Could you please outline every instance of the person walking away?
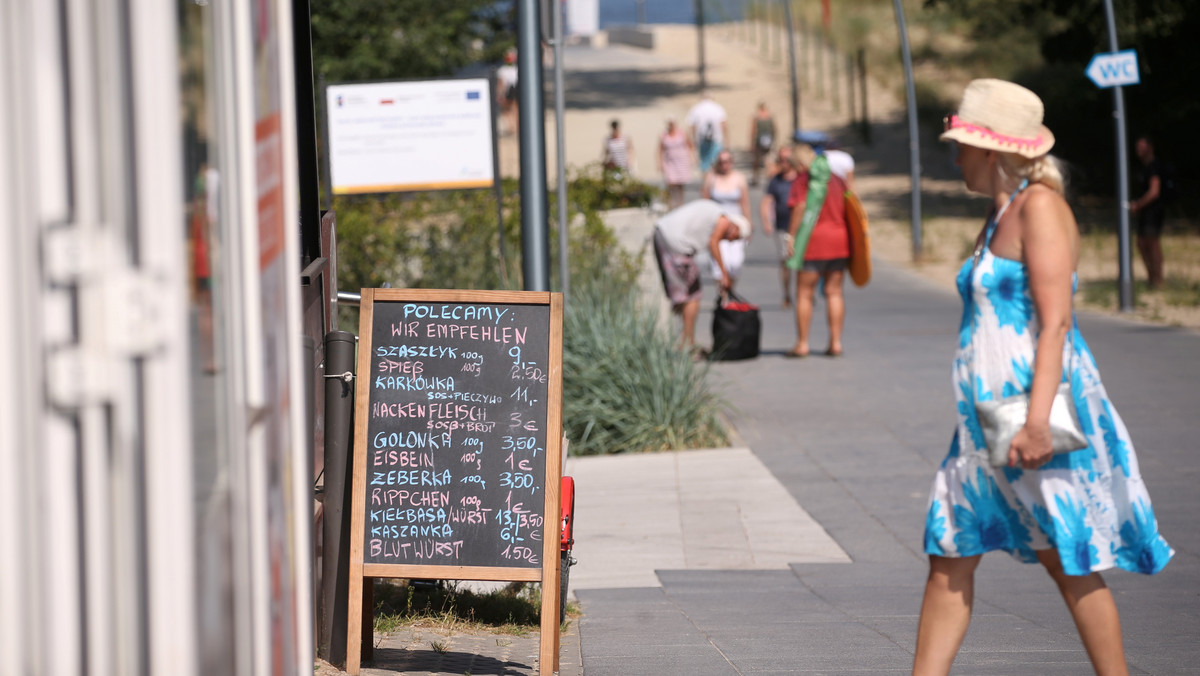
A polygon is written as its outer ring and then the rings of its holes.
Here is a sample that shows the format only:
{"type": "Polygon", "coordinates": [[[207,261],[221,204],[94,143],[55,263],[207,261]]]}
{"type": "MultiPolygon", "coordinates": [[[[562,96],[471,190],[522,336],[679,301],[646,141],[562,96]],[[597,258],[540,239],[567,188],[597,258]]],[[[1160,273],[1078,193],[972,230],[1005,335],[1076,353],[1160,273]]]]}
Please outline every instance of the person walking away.
{"type": "MultiPolygon", "coordinates": [[[[732,153],[728,150],[724,150],[718,156],[712,170],[705,174],[701,189],[701,197],[717,202],[726,213],[740,215],[749,222],[750,216],[749,191],[745,177],[741,172],[734,169],[732,153]]],[[[731,286],[739,278],[745,257],[745,249],[749,236],[742,239],[721,242],[720,247],[725,267],[731,280],[731,286]]],[[[711,264],[713,279],[720,279],[722,272],[714,259],[711,264]]]]}
{"type": "Polygon", "coordinates": [[[1142,196],[1130,203],[1130,212],[1137,216],[1137,247],[1147,271],[1149,288],[1154,289],[1161,288],[1163,281],[1163,256],[1161,244],[1161,236],[1165,219],[1164,190],[1164,176],[1162,163],[1157,159],[1153,142],[1148,136],[1143,135],[1136,140],[1135,152],[1141,164],[1138,174],[1138,181],[1142,196]]]}
{"type": "Polygon", "coordinates": [[[752,150],[753,162],[749,186],[758,186],[760,173],[766,160],[770,156],[776,137],[776,131],[774,119],[768,110],[765,102],[760,101],[755,114],[751,121],[749,146],[752,150]]]}
{"type": "Polygon", "coordinates": [[[704,92],[701,100],[689,110],[685,122],[690,128],[693,139],[698,150],[700,172],[705,173],[709,171],[723,147],[724,138],[727,134],[727,117],[725,109],[713,100],[710,93],[704,92]]]}
{"type": "Polygon", "coordinates": [[[692,178],[692,155],[694,148],[691,136],[679,129],[674,118],[668,118],[666,132],[659,138],[658,155],[658,167],[666,182],[668,206],[671,210],[680,207],[683,203],[685,185],[692,178]]]}
{"type": "Polygon", "coordinates": [[[791,306],[791,273],[786,263],[790,254],[788,244],[790,237],[789,231],[791,214],[789,199],[792,185],[799,174],[791,162],[792,150],[790,146],[780,146],[776,159],[777,172],[772,176],[765,187],[763,196],[760,202],[759,213],[764,233],[769,235],[774,234],[779,260],[782,289],[782,304],[785,308],[791,306]]]}
{"type": "Polygon", "coordinates": [[[497,96],[502,118],[506,127],[500,131],[502,135],[512,135],[518,132],[518,106],[517,93],[519,72],[516,65],[517,53],[515,49],[511,48],[505,52],[505,64],[497,68],[497,96]]]}
{"type": "Polygon", "coordinates": [[[1054,580],[1073,617],[1095,672],[1102,676],[1128,674],[1117,607],[1099,571],[1117,567],[1146,575],[1160,572],[1174,553],[1160,534],[1129,434],[1107,395],[1095,361],[1072,317],[1080,239],[1075,219],[1063,195],[1064,181],[1058,161],[1049,154],[1055,136],[1043,124],[1043,102],[1030,90],[1002,80],[984,79],[969,82],[957,113],[946,117],[941,139],[958,143],[957,161],[968,189],[991,198],[988,220],[977,237],[975,254],[963,264],[956,284],[965,305],[953,367],[958,418],[950,450],[935,475],[927,510],[924,543],[930,566],[919,623],[913,673],[920,676],[948,674],[970,622],[975,571],[984,553],[1002,549],[1023,563],[1040,563],[1054,580]],[[1023,426],[1000,453],[1007,452],[1007,465],[993,468],[975,404],[1027,393],[1028,414],[1023,426]],[[1050,424],[1052,399],[1065,381],[1089,446],[1054,456],[1050,424]]]}
{"type": "Polygon", "coordinates": [[[807,145],[802,144],[793,149],[792,162],[798,172],[787,201],[791,211],[786,265],[797,272],[797,293],[796,306],[797,342],[785,356],[792,358],[805,358],[810,352],[810,331],[816,290],[819,283],[823,283],[826,301],[829,343],[824,355],[839,358],[843,352],[842,338],[845,312],[843,286],[850,255],[850,240],[845,211],[845,182],[830,172],[827,160],[807,145]]]}
{"type": "Polygon", "coordinates": [[[611,132],[605,140],[602,162],[605,170],[621,173],[627,173],[632,163],[633,153],[632,141],[621,133],[619,120],[613,119],[610,124],[611,132]]]}
{"type": "Polygon", "coordinates": [[[724,291],[732,287],[732,279],[724,265],[719,245],[723,241],[746,239],[750,234],[750,222],[740,215],[728,213],[716,201],[701,199],[686,204],[665,214],[656,222],[653,237],[655,253],[666,294],[672,306],[672,311],[681,316],[683,325],[680,342],[685,349],[694,349],[695,325],[700,306],[701,286],[699,270],[694,257],[701,251],[708,251],[720,270],[719,285],[724,291]]]}

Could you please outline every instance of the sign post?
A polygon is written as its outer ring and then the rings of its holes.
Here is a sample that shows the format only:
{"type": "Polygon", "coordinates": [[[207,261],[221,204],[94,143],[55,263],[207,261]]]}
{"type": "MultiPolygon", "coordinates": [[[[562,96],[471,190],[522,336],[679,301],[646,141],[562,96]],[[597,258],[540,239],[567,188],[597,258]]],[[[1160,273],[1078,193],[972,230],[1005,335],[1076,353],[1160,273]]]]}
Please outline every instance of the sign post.
{"type": "Polygon", "coordinates": [[[1110,53],[1095,55],[1086,70],[1087,76],[1100,88],[1112,87],[1114,102],[1114,116],[1117,140],[1119,241],[1119,301],[1121,312],[1132,312],[1134,305],[1133,293],[1129,214],[1128,157],[1123,94],[1123,85],[1140,83],[1136,53],[1132,50],[1118,51],[1115,18],[1111,0],[1105,0],[1105,8],[1110,47],[1110,53]]]}
{"type": "Polygon", "coordinates": [[[350,573],[346,672],[359,673],[364,638],[372,635],[369,581],[377,577],[538,582],[542,583],[540,673],[547,676],[557,670],[559,618],[559,496],[562,465],[561,436],[562,294],[542,292],[458,291],[363,289],[361,301],[351,516],[350,573]]]}

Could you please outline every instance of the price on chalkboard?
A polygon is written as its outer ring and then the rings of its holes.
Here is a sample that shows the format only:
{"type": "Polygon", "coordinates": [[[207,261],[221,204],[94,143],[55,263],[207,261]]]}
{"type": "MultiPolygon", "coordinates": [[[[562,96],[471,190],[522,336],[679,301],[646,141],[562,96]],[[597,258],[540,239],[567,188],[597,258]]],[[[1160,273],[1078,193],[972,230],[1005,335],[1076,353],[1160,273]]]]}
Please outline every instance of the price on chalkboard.
{"type": "Polygon", "coordinates": [[[544,493],[545,487],[550,317],[546,306],[508,303],[405,301],[373,302],[369,378],[359,379],[369,398],[363,542],[363,561],[372,564],[541,567],[545,524],[544,493]]]}

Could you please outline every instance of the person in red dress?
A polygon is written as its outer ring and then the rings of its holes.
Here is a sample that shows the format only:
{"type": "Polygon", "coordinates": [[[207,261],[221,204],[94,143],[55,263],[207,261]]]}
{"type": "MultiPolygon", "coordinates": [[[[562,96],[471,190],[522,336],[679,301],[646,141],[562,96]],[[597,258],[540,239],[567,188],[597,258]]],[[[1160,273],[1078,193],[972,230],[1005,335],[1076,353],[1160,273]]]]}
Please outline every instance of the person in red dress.
{"type": "MultiPolygon", "coordinates": [[[[807,357],[810,351],[809,340],[815,293],[819,282],[824,282],[829,330],[829,345],[823,354],[833,357],[841,356],[843,350],[842,339],[845,311],[843,284],[850,257],[850,241],[845,209],[845,182],[836,175],[831,175],[828,182],[826,196],[814,228],[804,253],[804,264],[797,274],[797,299],[796,306],[797,342],[785,356],[796,358],[807,357]]],[[[808,145],[798,145],[792,154],[792,161],[799,173],[793,184],[787,203],[792,210],[791,235],[795,235],[805,210],[804,205],[808,194],[810,177],[808,169],[817,155],[808,145]]],[[[789,240],[789,257],[793,254],[789,240]]]]}

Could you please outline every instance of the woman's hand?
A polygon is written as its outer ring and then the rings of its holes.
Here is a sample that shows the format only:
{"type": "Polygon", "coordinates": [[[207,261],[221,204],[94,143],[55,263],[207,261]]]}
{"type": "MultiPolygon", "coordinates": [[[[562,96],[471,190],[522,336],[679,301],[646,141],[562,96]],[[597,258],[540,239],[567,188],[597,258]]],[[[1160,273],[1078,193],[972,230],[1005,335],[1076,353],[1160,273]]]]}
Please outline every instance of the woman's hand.
{"type": "Polygon", "coordinates": [[[1052,439],[1049,424],[1036,424],[1027,422],[1014,438],[1009,448],[1008,466],[1013,467],[1021,466],[1026,469],[1036,469],[1049,462],[1053,455],[1052,439]]]}

